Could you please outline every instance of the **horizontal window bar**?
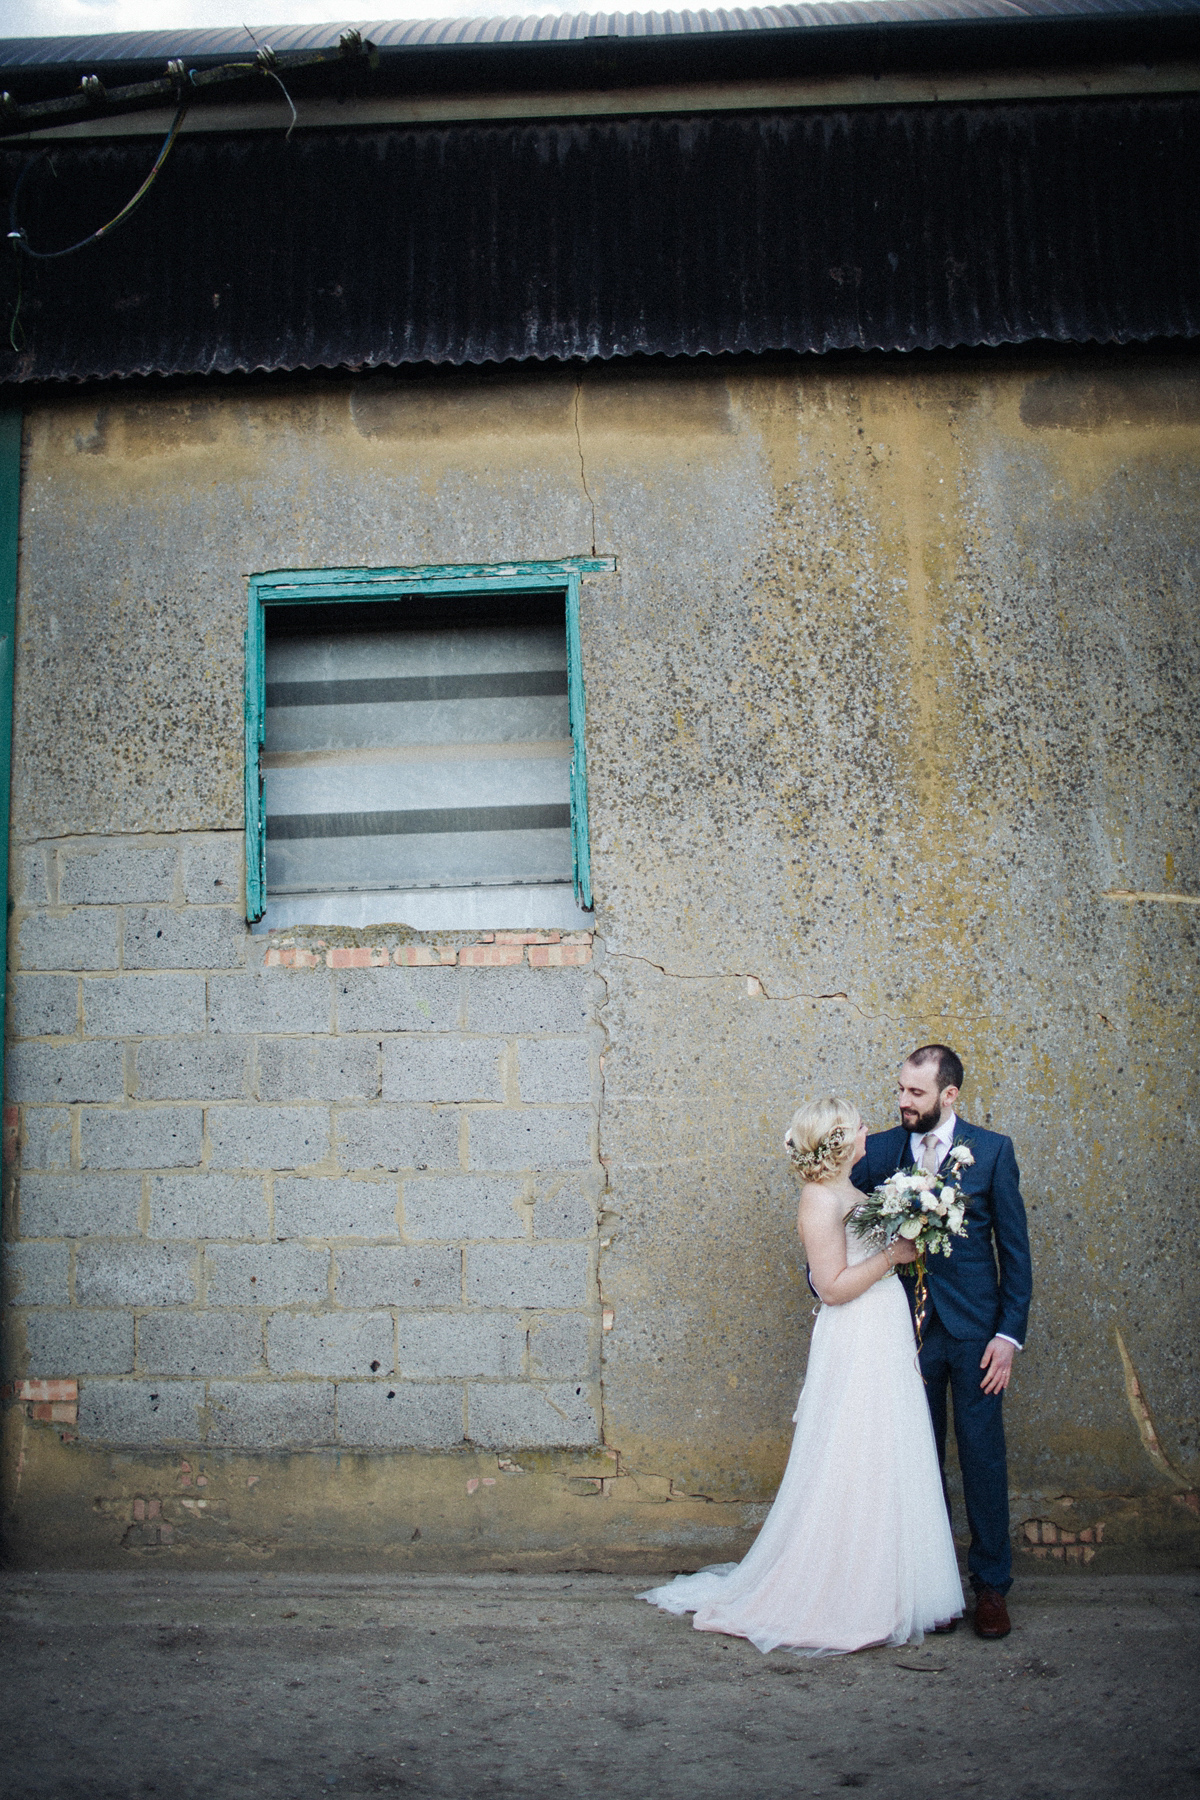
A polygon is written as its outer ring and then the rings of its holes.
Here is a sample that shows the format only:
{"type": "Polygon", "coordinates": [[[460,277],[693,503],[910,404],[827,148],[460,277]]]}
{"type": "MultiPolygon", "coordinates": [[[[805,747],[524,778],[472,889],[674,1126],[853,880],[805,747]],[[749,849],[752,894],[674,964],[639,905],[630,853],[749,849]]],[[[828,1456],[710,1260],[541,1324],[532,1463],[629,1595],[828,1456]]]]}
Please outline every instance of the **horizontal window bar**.
{"type": "Polygon", "coordinates": [[[440,833],[455,834],[474,832],[540,830],[570,828],[570,805],[546,805],[425,809],[368,812],[267,815],[267,839],[311,839],[440,833]]]}
{"type": "Polygon", "coordinates": [[[264,751],[260,765],[266,770],[301,768],[313,770],[357,766],[363,767],[413,763],[430,764],[471,761],[571,761],[573,745],[569,738],[449,743],[427,742],[394,746],[276,751],[264,751]]]}
{"type": "Polygon", "coordinates": [[[496,673],[418,676],[268,683],[266,687],[266,707],[271,708],[290,706],[330,706],[567,694],[567,671],[551,669],[496,673]]]}

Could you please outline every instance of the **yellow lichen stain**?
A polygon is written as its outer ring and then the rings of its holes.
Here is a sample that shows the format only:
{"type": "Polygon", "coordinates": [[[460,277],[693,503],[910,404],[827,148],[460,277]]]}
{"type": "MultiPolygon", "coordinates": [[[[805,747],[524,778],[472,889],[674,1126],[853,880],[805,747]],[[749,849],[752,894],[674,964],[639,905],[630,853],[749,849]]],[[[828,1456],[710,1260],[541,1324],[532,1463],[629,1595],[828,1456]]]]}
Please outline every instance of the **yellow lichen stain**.
{"type": "MultiPolygon", "coordinates": [[[[612,1448],[499,1454],[471,1449],[444,1453],[323,1451],[205,1452],[205,1504],[183,1490],[179,1456],[165,1451],[124,1452],[64,1439],[50,1426],[26,1433],[24,1490],[19,1514],[9,1511],[6,1546],[12,1566],[127,1568],[149,1561],[163,1569],[238,1568],[369,1571],[578,1568],[670,1568],[681,1540],[719,1561],[742,1555],[752,1536],[741,1515],[741,1494],[727,1509],[672,1482],[653,1462],[631,1465],[612,1448]],[[664,1504],[672,1509],[672,1524],[664,1539],[661,1515],[664,1504]]],[[[13,1413],[5,1419],[4,1459],[10,1469],[21,1449],[13,1413]]]]}
{"type": "MultiPolygon", "coordinates": [[[[686,372],[654,370],[588,372],[579,388],[579,427],[585,442],[615,438],[621,445],[636,437],[638,458],[658,449],[675,459],[688,455],[728,455],[728,447],[718,441],[736,432],[738,426],[727,379],[717,371],[698,372],[690,365],[686,372]]],[[[612,445],[605,445],[605,456],[612,456],[612,445]]]]}
{"type": "Polygon", "coordinates": [[[1129,492],[1195,458],[1200,447],[1200,371],[1173,361],[1132,367],[1087,365],[995,383],[995,422],[1000,431],[1044,458],[1045,474],[1040,486],[1044,508],[1074,512],[1115,481],[1128,486],[1129,492]]]}
{"type": "Polygon", "coordinates": [[[575,380],[566,376],[532,376],[524,372],[494,376],[473,374],[420,379],[371,376],[351,389],[350,415],[355,431],[364,438],[416,445],[426,450],[437,439],[468,440],[482,437],[508,439],[525,446],[530,437],[573,434],[575,380]]]}

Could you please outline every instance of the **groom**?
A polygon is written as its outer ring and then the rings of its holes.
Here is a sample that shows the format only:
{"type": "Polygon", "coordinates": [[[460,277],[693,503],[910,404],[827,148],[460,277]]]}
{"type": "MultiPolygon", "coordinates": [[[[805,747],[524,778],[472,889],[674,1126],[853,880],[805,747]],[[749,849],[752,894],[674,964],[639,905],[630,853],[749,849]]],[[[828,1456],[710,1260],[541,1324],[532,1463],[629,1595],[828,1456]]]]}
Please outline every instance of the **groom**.
{"type": "Polygon", "coordinates": [[[919,1354],[944,1481],[948,1386],[953,1397],[955,1433],[971,1537],[967,1568],[976,1598],[974,1625],[980,1638],[1002,1638],[1012,1629],[1004,1599],[1013,1579],[1002,1402],[1016,1352],[1023,1348],[1032,1286],[1031,1259],[1017,1164],[1011,1139],[960,1120],[954,1110],[965,1072],[958,1056],[947,1046],[934,1044],[915,1049],[899,1070],[900,1127],[867,1137],[865,1155],[850,1172],[853,1185],[868,1193],[901,1168],[913,1166],[936,1173],[954,1144],[968,1144],[974,1160],[958,1176],[967,1201],[965,1238],[953,1239],[950,1257],[932,1256],[927,1267],[928,1304],[919,1354]]]}

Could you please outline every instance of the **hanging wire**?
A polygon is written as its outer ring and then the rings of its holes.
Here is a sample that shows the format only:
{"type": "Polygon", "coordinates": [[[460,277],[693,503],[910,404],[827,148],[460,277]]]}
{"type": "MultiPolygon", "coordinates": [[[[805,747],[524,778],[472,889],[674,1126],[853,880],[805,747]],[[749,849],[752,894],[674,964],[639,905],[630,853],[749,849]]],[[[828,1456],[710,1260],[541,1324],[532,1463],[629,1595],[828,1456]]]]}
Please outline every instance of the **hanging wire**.
{"type": "Polygon", "coordinates": [[[19,323],[23,297],[23,265],[18,264],[17,273],[17,291],[15,300],[10,307],[9,341],[14,353],[19,354],[24,347],[26,339],[23,326],[19,323]]]}
{"type": "Polygon", "coordinates": [[[278,85],[289,107],[291,114],[291,120],[284,142],[288,142],[298,121],[298,113],[290,94],[276,70],[278,58],[270,45],[262,45],[252,30],[247,25],[242,26],[256,46],[257,52],[254,67],[278,85]]]}
{"type": "Polygon", "coordinates": [[[117,215],[85,238],[62,249],[47,251],[34,250],[29,243],[26,231],[18,222],[17,213],[19,198],[27,178],[48,153],[44,152],[24,166],[14,189],[10,206],[10,227],[7,236],[14,249],[36,260],[52,260],[72,254],[102,239],[127,220],[146,197],[163,166],[175,142],[190,104],[190,96],[183,96],[170,129],[151,170],[135,194],[117,215]]]}

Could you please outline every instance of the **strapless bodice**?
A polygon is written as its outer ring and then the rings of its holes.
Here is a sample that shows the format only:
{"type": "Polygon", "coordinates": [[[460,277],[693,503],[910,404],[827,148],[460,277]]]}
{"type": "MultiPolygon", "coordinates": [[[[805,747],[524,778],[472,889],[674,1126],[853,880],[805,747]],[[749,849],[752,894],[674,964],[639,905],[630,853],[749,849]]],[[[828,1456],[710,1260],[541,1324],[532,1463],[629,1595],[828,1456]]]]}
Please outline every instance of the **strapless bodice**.
{"type": "Polygon", "coordinates": [[[853,1266],[876,1254],[885,1247],[883,1233],[875,1232],[865,1237],[860,1237],[854,1228],[852,1215],[845,1220],[847,1266],[853,1266]]]}

